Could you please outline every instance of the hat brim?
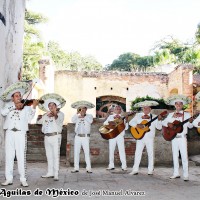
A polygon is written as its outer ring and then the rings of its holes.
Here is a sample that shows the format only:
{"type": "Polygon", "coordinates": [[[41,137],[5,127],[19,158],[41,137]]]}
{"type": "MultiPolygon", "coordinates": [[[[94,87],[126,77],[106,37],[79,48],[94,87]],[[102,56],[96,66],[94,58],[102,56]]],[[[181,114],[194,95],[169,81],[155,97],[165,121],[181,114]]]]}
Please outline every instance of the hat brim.
{"type": "Polygon", "coordinates": [[[170,101],[170,104],[168,105],[173,105],[174,106],[176,102],[182,102],[184,106],[185,105],[187,104],[186,101],[179,99],[176,100],[174,100],[170,101]]]}
{"type": "Polygon", "coordinates": [[[142,102],[137,103],[133,106],[136,107],[142,107],[140,108],[146,107],[150,107],[159,105],[159,103],[155,101],[144,101],[142,102]]]}
{"type": "Polygon", "coordinates": [[[39,99],[44,100],[44,103],[43,104],[39,104],[38,107],[42,110],[46,112],[50,111],[49,110],[49,106],[48,108],[49,103],[55,103],[57,107],[57,108],[61,109],[60,108],[64,107],[65,103],[66,105],[66,100],[61,96],[55,93],[49,93],[44,95],[39,99]]]}
{"type": "Polygon", "coordinates": [[[95,107],[95,105],[87,101],[78,101],[73,103],[72,102],[71,107],[77,109],[81,107],[86,107],[87,109],[91,109],[95,107]]]}
{"type": "Polygon", "coordinates": [[[21,92],[20,93],[22,96],[30,90],[31,86],[31,85],[25,82],[18,82],[16,83],[15,83],[11,85],[7,88],[6,89],[3,93],[0,98],[4,101],[8,101],[11,100],[13,94],[17,92],[21,92]]]}
{"type": "Polygon", "coordinates": [[[176,102],[182,102],[184,106],[185,105],[190,104],[191,103],[191,99],[184,95],[174,95],[169,97],[165,100],[165,103],[168,105],[173,105],[174,106],[176,102]]]}

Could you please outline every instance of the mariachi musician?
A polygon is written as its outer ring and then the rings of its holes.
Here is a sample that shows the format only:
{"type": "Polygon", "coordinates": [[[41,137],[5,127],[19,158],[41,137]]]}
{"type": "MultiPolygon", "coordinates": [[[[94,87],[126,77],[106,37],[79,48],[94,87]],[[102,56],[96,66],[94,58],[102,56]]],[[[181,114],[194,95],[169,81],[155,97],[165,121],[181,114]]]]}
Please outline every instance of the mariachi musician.
{"type": "Polygon", "coordinates": [[[35,109],[38,104],[38,100],[33,100],[33,106],[25,106],[22,102],[22,95],[26,93],[30,88],[30,84],[23,82],[18,82],[13,84],[6,89],[1,96],[1,98],[4,102],[10,100],[1,111],[1,113],[5,118],[4,126],[4,130],[6,130],[5,139],[5,178],[6,178],[5,182],[1,183],[2,186],[13,185],[13,170],[15,154],[16,153],[19,175],[20,173],[20,182],[23,187],[28,187],[26,176],[26,155],[27,145],[26,136],[28,129],[28,124],[33,118],[35,114],[35,109]]]}
{"type": "Polygon", "coordinates": [[[59,171],[60,153],[60,149],[62,137],[62,130],[64,118],[64,113],[59,110],[64,106],[66,102],[64,98],[58,94],[54,93],[49,93],[44,95],[39,99],[44,100],[44,104],[39,104],[39,108],[45,112],[46,112],[41,118],[37,120],[37,124],[42,124],[42,132],[44,135],[44,143],[46,154],[48,166],[48,170],[46,174],[41,176],[43,178],[54,178],[54,182],[59,180],[59,171]]]}
{"type": "Polygon", "coordinates": [[[188,161],[187,144],[187,140],[186,135],[188,132],[188,128],[192,128],[193,127],[192,120],[190,113],[183,111],[183,106],[188,104],[192,101],[189,98],[183,95],[172,95],[174,96],[170,96],[166,101],[166,104],[175,106],[175,112],[170,113],[164,121],[162,122],[163,126],[168,127],[172,130],[174,126],[173,122],[176,121],[174,120],[182,122],[187,119],[191,119],[188,122],[183,125],[183,130],[182,132],[177,134],[175,138],[172,141],[172,148],[173,158],[174,170],[173,175],[169,178],[172,179],[180,178],[179,171],[179,150],[180,152],[182,161],[183,171],[183,178],[184,182],[189,180],[188,167],[188,161]]]}
{"type": "Polygon", "coordinates": [[[84,152],[86,165],[86,169],[87,173],[92,173],[91,167],[90,152],[90,146],[89,148],[90,139],[91,125],[93,121],[93,117],[91,114],[87,114],[87,109],[94,108],[94,105],[91,103],[87,101],[77,101],[71,105],[72,108],[76,108],[77,109],[77,113],[72,117],[72,123],[75,123],[75,130],[74,149],[74,170],[71,171],[71,173],[75,173],[79,172],[79,162],[81,147],[83,148],[84,152]]]}
{"type": "MultiPolygon", "coordinates": [[[[126,123],[125,131],[124,129],[117,137],[110,139],[109,140],[109,165],[107,169],[108,170],[113,170],[115,169],[114,162],[114,153],[116,145],[117,143],[118,147],[119,153],[121,164],[122,162],[122,170],[125,171],[127,170],[126,158],[125,151],[124,138],[125,132],[128,128],[127,117],[124,121],[125,125],[126,123]]],[[[114,108],[114,114],[110,115],[106,120],[104,123],[104,125],[108,125],[112,126],[113,121],[117,119],[121,119],[121,116],[122,110],[121,106],[117,105],[114,108]]]]}
{"type": "MultiPolygon", "coordinates": [[[[193,125],[198,128],[199,131],[200,129],[200,115],[193,121],[193,125]]],[[[196,101],[200,102],[200,93],[199,91],[196,95],[195,100],[196,98],[196,101]]]]}
{"type": "MultiPolygon", "coordinates": [[[[130,174],[131,175],[136,175],[138,174],[140,162],[142,157],[142,153],[145,146],[146,146],[148,157],[148,175],[153,175],[154,165],[154,144],[155,132],[156,128],[159,129],[163,128],[160,120],[162,118],[159,116],[157,117],[159,118],[152,122],[149,128],[150,130],[147,132],[145,134],[142,138],[136,141],[136,147],[134,165],[132,171],[130,174]]],[[[135,116],[129,123],[130,126],[143,129],[143,124],[141,124],[144,120],[149,121],[156,117],[155,116],[154,114],[151,114],[151,106],[156,106],[159,104],[155,101],[149,101],[145,100],[147,101],[140,102],[134,105],[134,107],[140,107],[142,108],[142,112],[141,113],[137,113],[135,116]]]]}

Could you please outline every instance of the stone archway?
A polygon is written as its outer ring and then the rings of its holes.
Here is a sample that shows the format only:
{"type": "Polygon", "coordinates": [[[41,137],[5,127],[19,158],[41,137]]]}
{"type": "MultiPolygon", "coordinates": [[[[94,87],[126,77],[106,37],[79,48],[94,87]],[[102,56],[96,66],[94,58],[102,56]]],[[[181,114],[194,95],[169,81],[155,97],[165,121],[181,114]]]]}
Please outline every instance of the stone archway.
{"type": "Polygon", "coordinates": [[[105,96],[101,96],[96,98],[96,117],[99,118],[106,118],[108,115],[108,110],[113,107],[112,106],[116,105],[120,105],[125,113],[126,109],[126,98],[125,98],[118,96],[107,95],[105,96]]]}

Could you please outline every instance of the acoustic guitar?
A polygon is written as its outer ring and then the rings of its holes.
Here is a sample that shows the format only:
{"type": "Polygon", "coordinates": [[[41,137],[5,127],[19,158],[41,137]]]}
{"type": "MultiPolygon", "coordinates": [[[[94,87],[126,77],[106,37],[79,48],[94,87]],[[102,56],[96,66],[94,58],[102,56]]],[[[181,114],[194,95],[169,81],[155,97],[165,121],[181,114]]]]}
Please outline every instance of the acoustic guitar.
{"type": "MultiPolygon", "coordinates": [[[[149,126],[150,128],[151,123],[157,119],[159,115],[157,116],[151,120],[150,121],[144,120],[139,124],[142,124],[143,126],[143,128],[140,128],[136,126],[131,127],[130,131],[131,131],[132,136],[137,140],[139,140],[143,138],[145,134],[146,133],[150,131],[149,126]]],[[[163,111],[160,115],[160,116],[165,117],[168,113],[167,111],[163,111]]]]}
{"type": "Polygon", "coordinates": [[[163,126],[162,129],[162,134],[164,138],[166,141],[170,141],[174,139],[179,132],[180,134],[183,130],[183,125],[189,121],[189,120],[193,118],[193,119],[197,117],[199,114],[199,113],[195,115],[194,115],[191,117],[187,119],[182,122],[181,122],[177,120],[176,119],[173,123],[173,127],[172,128],[163,126]]]}
{"type": "Polygon", "coordinates": [[[112,139],[118,136],[125,128],[124,119],[128,116],[130,116],[136,113],[134,112],[132,112],[128,114],[120,119],[114,119],[116,120],[112,121],[112,125],[104,125],[99,128],[99,131],[102,137],[102,138],[107,140],[112,139]]]}

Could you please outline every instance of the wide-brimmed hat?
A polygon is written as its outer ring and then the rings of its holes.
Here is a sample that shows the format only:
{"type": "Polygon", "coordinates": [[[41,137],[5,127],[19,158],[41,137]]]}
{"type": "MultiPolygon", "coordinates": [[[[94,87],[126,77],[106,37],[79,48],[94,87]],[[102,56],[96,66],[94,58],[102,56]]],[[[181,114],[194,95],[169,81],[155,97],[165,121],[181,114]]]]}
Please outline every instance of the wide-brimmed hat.
{"type": "Polygon", "coordinates": [[[196,102],[197,101],[200,101],[200,92],[198,92],[195,97],[196,102]]]}
{"type": "Polygon", "coordinates": [[[22,96],[26,93],[31,89],[31,85],[29,83],[23,82],[17,82],[13,84],[6,88],[2,95],[0,97],[3,101],[7,101],[11,100],[12,95],[17,92],[20,92],[22,96]]]}
{"type": "Polygon", "coordinates": [[[152,101],[146,100],[142,102],[140,102],[135,104],[134,107],[146,107],[149,106],[147,107],[155,106],[159,105],[159,103],[155,101],[152,101]]]}
{"type": "Polygon", "coordinates": [[[190,103],[191,103],[191,99],[184,95],[174,95],[169,97],[165,100],[165,103],[168,105],[175,105],[176,102],[182,102],[184,106],[185,105],[186,105],[190,103]]]}
{"type": "Polygon", "coordinates": [[[71,107],[76,109],[81,107],[85,107],[89,109],[96,107],[95,106],[95,105],[87,101],[78,101],[73,103],[72,102],[71,107]]]}
{"type": "Polygon", "coordinates": [[[39,99],[44,100],[44,104],[38,104],[38,107],[42,110],[46,112],[50,111],[49,110],[48,106],[50,102],[51,103],[55,103],[57,106],[57,108],[61,108],[64,107],[64,106],[66,102],[66,101],[63,97],[58,94],[54,93],[49,93],[44,95],[39,99]]]}

